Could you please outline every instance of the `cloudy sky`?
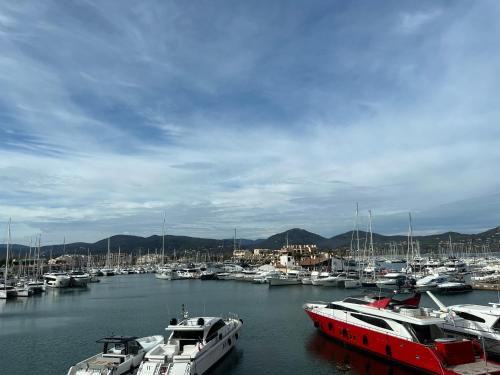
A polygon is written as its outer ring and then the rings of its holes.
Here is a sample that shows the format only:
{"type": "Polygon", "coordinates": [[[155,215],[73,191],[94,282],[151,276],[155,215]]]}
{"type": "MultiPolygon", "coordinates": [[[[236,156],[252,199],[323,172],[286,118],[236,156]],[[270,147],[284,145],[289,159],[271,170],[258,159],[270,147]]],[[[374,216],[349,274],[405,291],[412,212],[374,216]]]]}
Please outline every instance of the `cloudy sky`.
{"type": "Polygon", "coordinates": [[[500,225],[500,1],[467,1],[123,1],[5,1],[0,3],[0,212],[2,239],[8,217],[13,217],[13,237],[18,243],[39,232],[44,242],[93,241],[117,233],[148,235],[161,232],[162,216],[166,213],[167,233],[228,239],[235,227],[243,238],[260,238],[297,226],[328,237],[352,229],[356,201],[363,216],[372,208],[375,231],[388,234],[406,232],[408,211],[413,212],[415,229],[420,234],[450,230],[473,232],[500,225]]]}

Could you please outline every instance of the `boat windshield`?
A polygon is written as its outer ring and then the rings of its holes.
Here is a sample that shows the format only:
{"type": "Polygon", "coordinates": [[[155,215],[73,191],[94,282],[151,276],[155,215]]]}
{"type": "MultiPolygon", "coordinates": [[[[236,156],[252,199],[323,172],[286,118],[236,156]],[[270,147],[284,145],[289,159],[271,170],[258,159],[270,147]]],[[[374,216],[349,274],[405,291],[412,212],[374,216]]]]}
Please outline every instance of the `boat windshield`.
{"type": "Polygon", "coordinates": [[[173,332],[172,339],[187,340],[191,340],[200,341],[203,339],[203,335],[204,331],[202,330],[174,330],[173,332]]]}
{"type": "Polygon", "coordinates": [[[425,325],[409,324],[410,330],[414,336],[420,343],[425,344],[429,344],[433,343],[436,339],[445,337],[443,332],[437,325],[433,324],[425,325]]]}
{"type": "Polygon", "coordinates": [[[493,329],[494,330],[498,332],[500,332],[500,319],[498,319],[494,324],[492,327],[493,329]]]}

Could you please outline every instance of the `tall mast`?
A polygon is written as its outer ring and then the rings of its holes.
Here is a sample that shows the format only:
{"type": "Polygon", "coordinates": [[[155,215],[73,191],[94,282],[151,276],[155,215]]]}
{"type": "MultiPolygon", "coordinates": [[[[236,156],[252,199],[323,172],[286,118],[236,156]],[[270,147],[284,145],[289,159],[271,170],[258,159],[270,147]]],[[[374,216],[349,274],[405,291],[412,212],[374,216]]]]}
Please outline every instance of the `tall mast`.
{"type": "Polygon", "coordinates": [[[11,219],[9,217],[8,228],[8,232],[6,248],[6,259],[4,275],[4,288],[6,291],[7,285],[8,274],[9,254],[10,239],[11,233],[10,227],[11,223],[11,219]]]}
{"type": "MultiPolygon", "coordinates": [[[[233,251],[236,250],[236,228],[234,228],[234,232],[233,245],[233,251]]],[[[234,256],[234,253],[233,254],[234,256]]]]}
{"type": "Polygon", "coordinates": [[[108,237],[107,249],[106,264],[106,268],[109,269],[109,265],[110,251],[110,237],[108,237]]]}
{"type": "Polygon", "coordinates": [[[161,266],[165,265],[164,264],[165,254],[165,211],[163,217],[162,234],[162,253],[161,266]]]}

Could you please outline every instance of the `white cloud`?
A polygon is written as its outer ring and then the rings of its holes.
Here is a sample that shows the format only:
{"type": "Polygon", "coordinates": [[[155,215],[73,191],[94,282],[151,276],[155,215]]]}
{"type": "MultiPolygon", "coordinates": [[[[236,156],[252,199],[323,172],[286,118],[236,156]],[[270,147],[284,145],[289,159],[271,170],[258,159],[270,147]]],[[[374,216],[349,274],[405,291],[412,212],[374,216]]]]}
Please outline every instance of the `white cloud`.
{"type": "MultiPolygon", "coordinates": [[[[375,210],[378,231],[401,232],[406,226],[406,211],[422,212],[428,220],[417,229],[467,227],[465,217],[438,216],[436,206],[496,195],[500,165],[500,130],[495,125],[500,118],[495,104],[500,56],[493,43],[500,32],[491,19],[480,19],[487,9],[479,5],[454,24],[440,24],[439,35],[425,34],[428,23],[441,23],[440,11],[419,12],[396,9],[387,18],[401,17],[400,27],[407,33],[422,32],[422,40],[409,45],[392,35],[389,22],[378,38],[364,39],[374,30],[361,21],[344,47],[341,43],[347,29],[336,30],[334,24],[326,29],[327,37],[341,42],[330,44],[321,39],[325,30],[297,11],[282,31],[270,19],[243,12],[235,19],[224,13],[213,31],[203,15],[188,7],[160,6],[156,13],[140,4],[130,10],[109,2],[111,9],[91,8],[92,20],[84,20],[69,7],[53,9],[46,5],[0,8],[0,20],[9,19],[9,29],[1,28],[0,82],[3,87],[0,150],[0,218],[14,217],[18,239],[42,230],[47,241],[95,240],[113,233],[126,232],[146,235],[160,231],[162,212],[166,209],[170,233],[229,238],[233,227],[239,227],[242,236],[262,237],[296,225],[328,236],[351,228],[354,202],[375,210]],[[476,35],[489,42],[486,54],[478,45],[476,35]],[[26,21],[40,18],[33,31],[26,21]],[[222,21],[232,18],[227,35],[222,21]],[[60,23],[50,22],[57,16],[60,23]]],[[[475,228],[498,225],[496,216],[483,210],[484,219],[470,225],[475,228]]],[[[349,14],[362,15],[354,9],[349,14]]]]}

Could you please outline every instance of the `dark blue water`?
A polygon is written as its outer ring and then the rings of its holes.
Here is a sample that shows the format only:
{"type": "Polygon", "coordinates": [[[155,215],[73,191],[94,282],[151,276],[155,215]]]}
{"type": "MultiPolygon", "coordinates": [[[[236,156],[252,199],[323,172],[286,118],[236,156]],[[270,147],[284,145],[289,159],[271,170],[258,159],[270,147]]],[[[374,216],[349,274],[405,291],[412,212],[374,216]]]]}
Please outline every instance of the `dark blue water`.
{"type": "MultiPolygon", "coordinates": [[[[101,283],[92,285],[86,290],[50,290],[41,296],[11,301],[0,301],[0,374],[16,375],[32,373],[39,375],[52,375],[65,374],[71,365],[100,351],[100,346],[94,341],[109,334],[144,336],[163,333],[171,317],[179,315],[181,304],[185,303],[191,315],[212,315],[219,316],[228,312],[238,313],[244,322],[238,346],[217,366],[210,371],[210,375],[232,374],[236,375],[297,374],[410,374],[411,371],[387,363],[344,347],[318,334],[301,308],[304,302],[314,300],[335,300],[360,292],[330,288],[322,288],[310,286],[295,286],[268,288],[267,286],[231,281],[168,281],[155,279],[153,275],[125,275],[101,279],[101,283]]],[[[498,300],[497,292],[475,292],[467,294],[441,297],[446,304],[466,303],[485,303],[498,300]]],[[[424,296],[423,306],[434,306],[424,296]]]]}

